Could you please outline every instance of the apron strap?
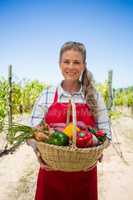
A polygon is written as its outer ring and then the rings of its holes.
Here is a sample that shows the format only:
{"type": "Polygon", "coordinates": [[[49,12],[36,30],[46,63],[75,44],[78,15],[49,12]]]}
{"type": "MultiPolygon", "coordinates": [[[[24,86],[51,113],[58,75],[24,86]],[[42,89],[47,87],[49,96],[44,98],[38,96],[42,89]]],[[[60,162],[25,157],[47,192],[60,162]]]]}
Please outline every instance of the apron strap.
{"type": "Polygon", "coordinates": [[[54,98],[54,102],[55,104],[58,100],[58,91],[56,87],[56,89],[54,98]]]}

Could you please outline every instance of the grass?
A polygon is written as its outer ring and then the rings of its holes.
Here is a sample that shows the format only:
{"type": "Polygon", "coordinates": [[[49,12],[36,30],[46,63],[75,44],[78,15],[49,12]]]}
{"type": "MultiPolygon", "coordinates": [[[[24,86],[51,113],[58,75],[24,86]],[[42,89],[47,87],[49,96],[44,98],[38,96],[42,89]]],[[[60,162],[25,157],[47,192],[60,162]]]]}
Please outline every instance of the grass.
{"type": "Polygon", "coordinates": [[[112,121],[113,120],[120,118],[122,115],[122,113],[117,111],[111,111],[110,110],[109,115],[112,121]]]}

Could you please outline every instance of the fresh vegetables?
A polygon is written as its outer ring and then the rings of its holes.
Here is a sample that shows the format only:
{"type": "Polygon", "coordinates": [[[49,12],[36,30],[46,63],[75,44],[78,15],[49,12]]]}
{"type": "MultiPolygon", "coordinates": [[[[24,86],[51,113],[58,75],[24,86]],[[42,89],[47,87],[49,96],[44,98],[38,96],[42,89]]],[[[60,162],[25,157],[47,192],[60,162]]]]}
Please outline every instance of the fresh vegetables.
{"type": "Polygon", "coordinates": [[[93,128],[89,127],[89,131],[94,135],[95,135],[97,139],[101,142],[104,142],[106,138],[106,132],[103,130],[102,129],[98,130],[97,130],[93,128]]]}
{"type": "Polygon", "coordinates": [[[44,133],[40,131],[36,131],[33,135],[34,138],[38,141],[45,141],[43,142],[47,141],[48,137],[49,136],[44,133]]]}
{"type": "Polygon", "coordinates": [[[89,126],[89,131],[85,130],[80,131],[82,132],[77,133],[77,147],[83,148],[86,147],[91,147],[99,145],[105,141],[106,137],[106,132],[103,130],[97,130],[93,128],[90,128],[89,126]]]}
{"type": "MultiPolygon", "coordinates": [[[[65,146],[70,145],[72,144],[74,127],[73,123],[69,123],[63,130],[64,131],[59,131],[59,130],[53,127],[51,127],[47,124],[43,122],[34,128],[25,125],[19,124],[13,124],[13,126],[9,129],[8,129],[10,132],[8,139],[11,145],[19,145],[29,139],[34,139],[39,142],[40,141],[45,142],[49,144],[52,144],[60,146],[65,146]]],[[[77,136],[76,141],[76,146],[80,148],[84,148],[91,147],[99,145],[105,141],[106,135],[105,131],[103,130],[97,130],[93,128],[90,127],[82,130],[78,127],[76,127],[76,132],[77,136]]]]}
{"type": "Polygon", "coordinates": [[[33,132],[34,132],[33,128],[30,127],[25,125],[19,124],[13,124],[12,127],[8,128],[7,128],[10,133],[7,137],[8,140],[11,145],[13,145],[17,146],[28,139],[32,138],[33,136],[33,132]]]}
{"type": "Polygon", "coordinates": [[[18,145],[24,142],[28,139],[34,138],[35,139],[38,141],[46,141],[48,138],[49,133],[50,135],[48,128],[48,127],[45,123],[44,125],[42,124],[37,127],[33,128],[29,126],[21,124],[16,124],[14,123],[11,128],[8,128],[8,131],[10,131],[10,133],[8,137],[8,140],[11,145],[18,145]]]}
{"type": "Polygon", "coordinates": [[[95,147],[99,145],[99,141],[97,137],[93,134],[92,135],[92,147],[95,147]]]}
{"type": "Polygon", "coordinates": [[[38,126],[37,125],[33,134],[33,138],[34,138],[38,141],[43,141],[44,142],[48,140],[50,133],[51,135],[50,128],[51,127],[47,126],[49,125],[43,122],[41,122],[38,126]]]}
{"type": "MultiPolygon", "coordinates": [[[[69,123],[71,124],[67,124],[69,125],[67,126],[66,127],[63,131],[70,139],[72,139],[74,126],[73,123],[69,123]]],[[[79,132],[81,130],[77,127],[76,126],[76,131],[79,132]]]]}
{"type": "Polygon", "coordinates": [[[57,132],[52,133],[49,138],[47,142],[49,144],[53,144],[59,146],[67,146],[69,143],[69,137],[65,134],[63,132],[55,131],[57,132]]]}
{"type": "Polygon", "coordinates": [[[96,134],[97,130],[93,128],[92,129],[89,125],[88,129],[92,134],[96,134]]]}
{"type": "Polygon", "coordinates": [[[92,146],[92,134],[89,132],[85,130],[81,130],[83,131],[77,133],[77,137],[76,142],[77,147],[82,148],[86,148],[90,146],[92,146]]]}
{"type": "Polygon", "coordinates": [[[104,142],[106,138],[106,134],[104,130],[98,130],[95,134],[95,135],[98,139],[100,142],[104,142]]]}

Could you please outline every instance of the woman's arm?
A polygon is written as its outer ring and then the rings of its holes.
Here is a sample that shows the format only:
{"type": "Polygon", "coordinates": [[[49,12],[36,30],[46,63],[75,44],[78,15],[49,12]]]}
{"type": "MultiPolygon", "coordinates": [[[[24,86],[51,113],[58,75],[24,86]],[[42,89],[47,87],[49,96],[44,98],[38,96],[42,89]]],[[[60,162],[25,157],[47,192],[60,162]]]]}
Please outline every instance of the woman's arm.
{"type": "Polygon", "coordinates": [[[33,108],[30,120],[30,125],[31,127],[35,127],[41,123],[45,116],[48,110],[48,109],[53,102],[54,101],[54,97],[56,88],[55,86],[50,86],[43,90],[43,91],[39,96],[36,101],[33,108]]]}
{"type": "MultiPolygon", "coordinates": [[[[53,101],[54,95],[54,90],[51,88],[46,88],[40,95],[37,99],[34,105],[31,116],[30,121],[30,126],[33,127],[39,128],[39,126],[42,122],[43,120],[44,122],[44,118],[47,112],[49,107],[53,101]]],[[[34,139],[29,139],[28,141],[27,139],[27,144],[32,147],[35,153],[40,164],[41,169],[42,168],[45,168],[46,170],[50,170],[46,164],[42,160],[39,152],[36,145],[36,140],[34,139]]]]}
{"type": "MultiPolygon", "coordinates": [[[[36,101],[33,108],[32,113],[30,118],[29,123],[31,127],[36,127],[36,128],[41,124],[44,119],[44,117],[46,114],[48,110],[48,105],[50,105],[49,98],[49,88],[46,88],[39,96],[36,101]]],[[[35,150],[33,151],[36,151],[36,141],[33,139],[29,139],[31,140],[27,140],[27,144],[31,146],[33,146],[31,147],[35,150]]]]}
{"type": "Polygon", "coordinates": [[[41,123],[44,118],[44,117],[48,110],[48,106],[46,102],[47,95],[45,94],[47,94],[45,90],[44,90],[37,99],[34,105],[31,116],[30,121],[30,125],[31,127],[35,127],[41,123]]]}
{"type": "Polygon", "coordinates": [[[99,93],[97,93],[97,100],[98,110],[97,119],[96,124],[97,122],[97,127],[98,129],[102,129],[105,130],[107,138],[111,141],[112,140],[111,125],[110,120],[108,115],[108,111],[105,104],[104,100],[101,94],[99,93]]]}

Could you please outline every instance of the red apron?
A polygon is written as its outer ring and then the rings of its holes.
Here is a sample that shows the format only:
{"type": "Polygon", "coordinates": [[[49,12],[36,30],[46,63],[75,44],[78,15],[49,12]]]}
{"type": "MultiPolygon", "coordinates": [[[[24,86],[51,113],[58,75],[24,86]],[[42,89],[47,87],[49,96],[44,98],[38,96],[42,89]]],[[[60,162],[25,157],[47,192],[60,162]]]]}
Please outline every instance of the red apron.
{"type": "MultiPolygon", "coordinates": [[[[98,200],[97,187],[97,167],[95,167],[91,170],[86,172],[80,171],[82,172],[71,172],[51,171],[47,171],[44,169],[40,168],[38,176],[36,192],[35,196],[35,200],[98,200]]],[[[67,114],[68,103],[58,103],[58,95],[56,90],[54,101],[52,105],[50,106],[46,115],[45,118],[46,123],[50,124],[53,123],[66,123],[66,117],[67,119],[66,112],[67,114]]],[[[77,121],[81,121],[85,123],[86,125],[90,125],[95,128],[95,121],[93,117],[90,112],[89,108],[87,104],[80,103],[76,103],[76,107],[77,121]]],[[[71,115],[71,119],[72,121],[72,117],[71,115]]]]}

